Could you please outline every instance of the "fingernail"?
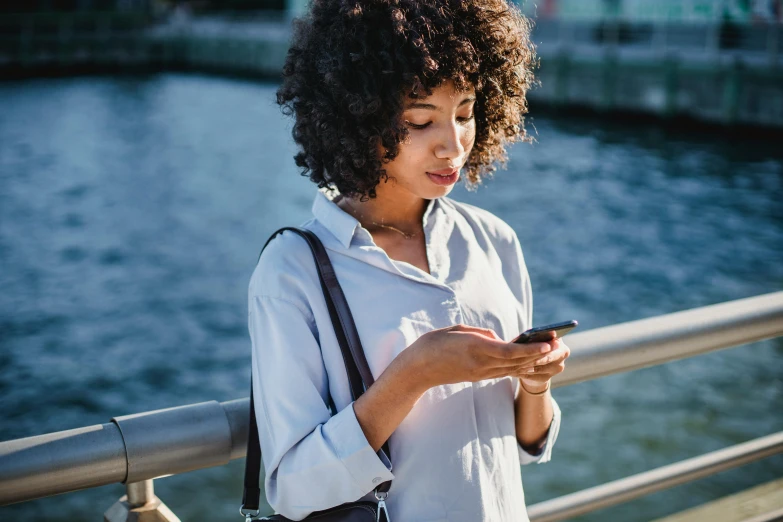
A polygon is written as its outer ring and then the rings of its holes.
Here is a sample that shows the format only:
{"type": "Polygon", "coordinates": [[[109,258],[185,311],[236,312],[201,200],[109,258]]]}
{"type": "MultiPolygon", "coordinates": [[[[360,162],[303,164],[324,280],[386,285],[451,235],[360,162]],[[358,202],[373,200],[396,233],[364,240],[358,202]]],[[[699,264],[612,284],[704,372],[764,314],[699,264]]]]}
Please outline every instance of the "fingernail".
{"type": "Polygon", "coordinates": [[[527,370],[524,372],[529,374],[535,372],[535,368],[531,368],[527,370]]]}
{"type": "Polygon", "coordinates": [[[548,344],[541,348],[540,352],[542,353],[546,353],[551,350],[551,346],[548,344]]]}

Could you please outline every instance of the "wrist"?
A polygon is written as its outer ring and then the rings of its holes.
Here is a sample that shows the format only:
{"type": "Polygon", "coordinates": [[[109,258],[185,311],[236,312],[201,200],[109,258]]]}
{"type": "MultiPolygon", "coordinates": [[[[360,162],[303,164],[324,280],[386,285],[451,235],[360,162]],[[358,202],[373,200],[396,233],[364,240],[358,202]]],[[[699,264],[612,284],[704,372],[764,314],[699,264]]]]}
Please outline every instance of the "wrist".
{"type": "Polygon", "coordinates": [[[435,385],[428,382],[425,378],[427,374],[426,370],[420,362],[420,359],[410,348],[405,350],[393,360],[390,366],[395,366],[397,375],[400,380],[400,385],[407,391],[419,397],[435,385]]]}
{"type": "Polygon", "coordinates": [[[545,382],[533,381],[525,380],[524,378],[520,378],[520,384],[522,391],[529,395],[542,395],[549,391],[551,384],[551,379],[545,382]]]}

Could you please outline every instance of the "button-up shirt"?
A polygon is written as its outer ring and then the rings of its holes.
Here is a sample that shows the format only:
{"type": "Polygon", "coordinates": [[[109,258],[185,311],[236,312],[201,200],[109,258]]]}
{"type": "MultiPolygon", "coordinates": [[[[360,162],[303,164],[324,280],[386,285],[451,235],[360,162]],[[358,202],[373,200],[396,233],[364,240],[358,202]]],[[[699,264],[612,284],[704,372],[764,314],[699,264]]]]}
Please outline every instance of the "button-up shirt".
{"type": "MultiPolygon", "coordinates": [[[[356,500],[375,500],[374,489],[381,482],[393,480],[386,502],[392,520],[399,522],[514,522],[527,521],[520,464],[548,462],[560,426],[560,408],[552,398],[554,414],[542,452],[532,456],[517,443],[514,401],[520,391],[520,379],[510,377],[435,386],[424,394],[389,438],[390,464],[371,448],[355,416],[342,354],[327,309],[311,251],[302,237],[285,230],[267,245],[249,283],[249,330],[252,343],[253,392],[264,468],[266,499],[276,512],[298,521],[312,512],[356,500]],[[337,413],[329,412],[330,394],[337,413]]],[[[313,216],[300,226],[315,233],[325,246],[349,305],[373,376],[378,379],[393,359],[425,333],[460,323],[494,330],[506,342],[532,325],[531,286],[519,241],[512,227],[489,211],[445,197],[429,200],[422,221],[430,274],[406,262],[391,259],[359,222],[334,202],[337,193],[319,189],[312,206],[313,216]]]]}

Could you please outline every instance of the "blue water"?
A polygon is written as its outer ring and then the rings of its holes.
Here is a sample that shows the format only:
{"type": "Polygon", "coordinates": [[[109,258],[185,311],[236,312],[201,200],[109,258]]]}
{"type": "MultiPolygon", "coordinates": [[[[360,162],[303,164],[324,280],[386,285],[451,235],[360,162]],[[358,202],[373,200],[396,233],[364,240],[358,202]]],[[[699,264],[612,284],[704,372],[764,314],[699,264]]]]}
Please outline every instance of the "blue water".
{"type": "MultiPolygon", "coordinates": [[[[107,422],[115,416],[211,400],[223,401],[247,396],[250,357],[246,321],[246,286],[260,247],[273,230],[308,218],[315,188],[294,166],[290,123],[273,103],[275,85],[196,76],[168,75],[40,80],[0,83],[0,441],[107,422]]],[[[665,131],[657,127],[625,127],[597,119],[534,117],[538,143],[512,146],[509,165],[475,193],[458,186],[451,197],[489,209],[512,225],[520,237],[533,283],[536,324],[574,318],[586,329],[783,290],[783,161],[779,145],[665,131]]],[[[783,430],[783,341],[777,339],[555,390],[563,411],[563,424],[552,463],[522,468],[529,504],[783,430]]],[[[647,521],[783,476],[783,458],[778,456],[579,519],[647,521]]],[[[184,521],[238,520],[244,459],[226,466],[155,480],[156,494],[184,521]]],[[[0,521],[24,520],[44,513],[49,521],[98,519],[125,491],[117,484],[0,508],[0,521]]]]}

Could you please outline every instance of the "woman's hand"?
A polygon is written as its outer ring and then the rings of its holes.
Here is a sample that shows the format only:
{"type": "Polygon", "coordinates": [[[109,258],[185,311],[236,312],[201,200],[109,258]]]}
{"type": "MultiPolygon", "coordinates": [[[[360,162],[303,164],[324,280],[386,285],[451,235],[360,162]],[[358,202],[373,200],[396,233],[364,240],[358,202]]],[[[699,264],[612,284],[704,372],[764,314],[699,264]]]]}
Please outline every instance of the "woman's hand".
{"type": "Polygon", "coordinates": [[[541,382],[545,384],[551,376],[562,371],[563,362],[570,351],[557,340],[524,344],[504,342],[493,330],[459,324],[453,326],[431,331],[423,335],[403,352],[408,370],[419,376],[416,381],[425,390],[438,385],[498,378],[508,376],[523,377],[531,382],[530,392],[541,382]]]}
{"type": "Polygon", "coordinates": [[[553,348],[550,352],[536,360],[531,368],[527,368],[519,375],[523,388],[531,393],[538,393],[545,390],[549,385],[551,378],[565,370],[565,361],[570,355],[570,348],[560,339],[554,339],[547,342],[553,348]]]}
{"type": "MultiPolygon", "coordinates": [[[[397,356],[369,389],[354,402],[354,409],[357,420],[373,449],[377,451],[409,413],[420,396],[434,386],[468,381],[472,382],[508,376],[519,377],[533,386],[545,386],[551,376],[562,371],[563,362],[571,351],[559,341],[520,344],[505,342],[492,330],[459,324],[424,334],[397,356]]],[[[549,425],[536,426],[536,422],[541,422],[540,410],[525,408],[525,415],[533,415],[532,420],[526,420],[517,412],[517,425],[532,433],[530,437],[518,426],[517,437],[521,443],[530,444],[539,440],[549,425]]],[[[534,393],[539,390],[525,388],[534,393]]]]}

